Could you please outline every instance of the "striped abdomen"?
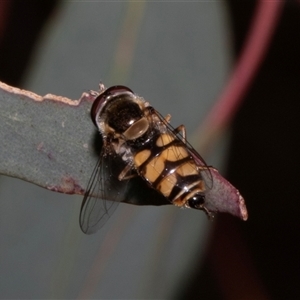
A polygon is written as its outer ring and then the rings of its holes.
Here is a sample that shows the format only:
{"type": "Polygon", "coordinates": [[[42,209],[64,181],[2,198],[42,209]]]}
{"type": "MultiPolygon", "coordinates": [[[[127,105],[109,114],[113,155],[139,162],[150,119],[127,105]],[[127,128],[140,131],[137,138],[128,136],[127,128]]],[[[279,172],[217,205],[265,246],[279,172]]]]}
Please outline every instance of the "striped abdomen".
{"type": "Polygon", "coordinates": [[[135,166],[139,174],[149,182],[151,186],[163,194],[172,203],[178,206],[182,206],[197,193],[200,193],[205,191],[204,183],[200,173],[193,159],[187,150],[184,143],[179,139],[169,133],[162,133],[156,140],[149,144],[149,148],[136,152],[134,159],[135,166]]]}

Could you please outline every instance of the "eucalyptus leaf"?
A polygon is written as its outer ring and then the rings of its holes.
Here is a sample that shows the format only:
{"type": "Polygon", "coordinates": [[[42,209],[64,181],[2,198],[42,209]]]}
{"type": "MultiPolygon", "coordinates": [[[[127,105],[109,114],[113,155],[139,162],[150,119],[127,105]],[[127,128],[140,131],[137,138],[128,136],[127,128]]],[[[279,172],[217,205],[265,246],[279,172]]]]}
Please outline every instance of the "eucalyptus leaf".
{"type": "MultiPolygon", "coordinates": [[[[50,94],[40,96],[31,92],[12,87],[0,82],[0,136],[1,140],[0,147],[1,158],[0,165],[0,174],[18,178],[35,184],[53,191],[70,194],[79,194],[83,195],[92,172],[97,162],[102,145],[102,141],[90,118],[91,105],[95,97],[91,94],[84,93],[79,100],[73,100],[63,97],[50,94]]],[[[212,168],[213,185],[212,189],[207,191],[205,205],[211,211],[230,213],[244,220],[247,220],[247,212],[244,200],[237,190],[219,174],[217,170],[212,168]]],[[[163,205],[170,204],[163,196],[151,189],[146,189],[146,182],[136,177],[124,197],[123,202],[139,205],[163,205]]],[[[199,166],[203,163],[199,161],[199,166]]]]}
{"type": "Polygon", "coordinates": [[[48,94],[43,97],[28,91],[15,88],[0,82],[0,122],[1,154],[0,173],[6,175],[24,180],[54,191],[71,194],[83,194],[92,169],[96,162],[97,157],[92,145],[95,132],[93,125],[90,120],[89,113],[91,102],[87,97],[80,100],[71,100],[67,98],[48,94]]]}

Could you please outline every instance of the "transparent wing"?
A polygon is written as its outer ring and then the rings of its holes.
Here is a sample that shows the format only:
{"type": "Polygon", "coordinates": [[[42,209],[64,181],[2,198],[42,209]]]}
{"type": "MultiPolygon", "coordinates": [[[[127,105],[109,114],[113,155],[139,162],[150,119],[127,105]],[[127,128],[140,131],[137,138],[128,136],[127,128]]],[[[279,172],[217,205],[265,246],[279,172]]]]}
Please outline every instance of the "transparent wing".
{"type": "Polygon", "coordinates": [[[206,186],[205,197],[205,207],[208,212],[224,212],[229,213],[242,219],[243,220],[247,220],[248,216],[247,210],[244,199],[236,188],[229,183],[226,179],[222,177],[216,169],[212,167],[207,165],[204,160],[197,151],[193,148],[189,142],[185,140],[180,131],[174,128],[169,124],[166,121],[157,111],[156,113],[162,123],[163,122],[166,126],[168,132],[172,132],[176,137],[182,140],[191,155],[194,159],[201,172],[201,174],[206,186]]]}
{"type": "Polygon", "coordinates": [[[202,176],[203,174],[203,179],[205,182],[206,188],[208,189],[212,189],[213,187],[213,176],[211,171],[212,167],[207,165],[206,163],[199,153],[188,143],[187,142],[187,146],[190,153],[193,157],[198,167],[200,167],[201,171],[202,176]]]}
{"type": "Polygon", "coordinates": [[[205,183],[206,189],[208,190],[213,188],[213,177],[211,171],[211,167],[208,166],[205,161],[201,156],[193,147],[183,136],[181,131],[176,129],[166,121],[166,120],[159,112],[155,110],[155,113],[160,120],[160,122],[164,123],[166,127],[168,132],[173,134],[177,139],[181,140],[187,150],[194,159],[197,165],[201,171],[202,176],[203,174],[203,179],[205,183]]]}
{"type": "Polygon", "coordinates": [[[118,181],[118,176],[124,167],[124,163],[121,158],[114,154],[106,153],[105,149],[103,149],[99,159],[94,169],[88,184],[83,200],[80,213],[80,226],[83,232],[87,234],[92,234],[99,230],[106,222],[116,209],[119,203],[124,200],[125,195],[129,181],[128,180],[122,181],[118,181]]]}

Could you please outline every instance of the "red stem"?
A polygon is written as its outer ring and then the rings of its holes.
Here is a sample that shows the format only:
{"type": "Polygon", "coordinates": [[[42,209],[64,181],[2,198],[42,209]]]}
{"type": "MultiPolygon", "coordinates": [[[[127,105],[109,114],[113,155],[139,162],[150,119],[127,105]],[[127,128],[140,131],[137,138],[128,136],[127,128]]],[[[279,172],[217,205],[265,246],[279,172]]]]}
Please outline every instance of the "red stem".
{"type": "Polygon", "coordinates": [[[217,102],[210,112],[200,128],[200,134],[196,135],[201,137],[201,144],[206,146],[211,146],[212,142],[211,140],[214,138],[229,124],[237,110],[241,105],[243,98],[253,79],[265,55],[279,19],[281,10],[285,1],[272,1],[258,0],[257,6],[247,38],[240,56],[237,61],[236,66],[228,83],[225,87],[217,102]]]}

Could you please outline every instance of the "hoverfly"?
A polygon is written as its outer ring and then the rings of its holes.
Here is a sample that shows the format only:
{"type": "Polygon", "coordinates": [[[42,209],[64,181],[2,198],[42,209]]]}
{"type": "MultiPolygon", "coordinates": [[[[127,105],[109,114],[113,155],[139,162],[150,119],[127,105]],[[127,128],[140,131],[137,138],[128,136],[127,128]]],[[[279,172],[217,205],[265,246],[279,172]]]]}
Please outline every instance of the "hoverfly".
{"type": "Polygon", "coordinates": [[[99,159],[88,184],[81,207],[80,218],[80,225],[83,232],[89,234],[95,232],[101,228],[120,202],[124,201],[129,202],[130,197],[144,197],[146,202],[149,198],[157,199],[157,203],[170,203],[176,206],[192,208],[202,210],[211,218],[213,210],[209,210],[209,204],[206,200],[206,195],[213,187],[212,167],[207,166],[202,158],[187,141],[185,127],[182,125],[174,129],[169,123],[170,115],[164,117],[142,98],[133,93],[128,87],[119,85],[106,89],[100,84],[100,90],[97,94],[91,109],[91,118],[100,133],[103,143],[99,159]],[[144,190],[138,196],[136,191],[138,186],[144,190]]]}

